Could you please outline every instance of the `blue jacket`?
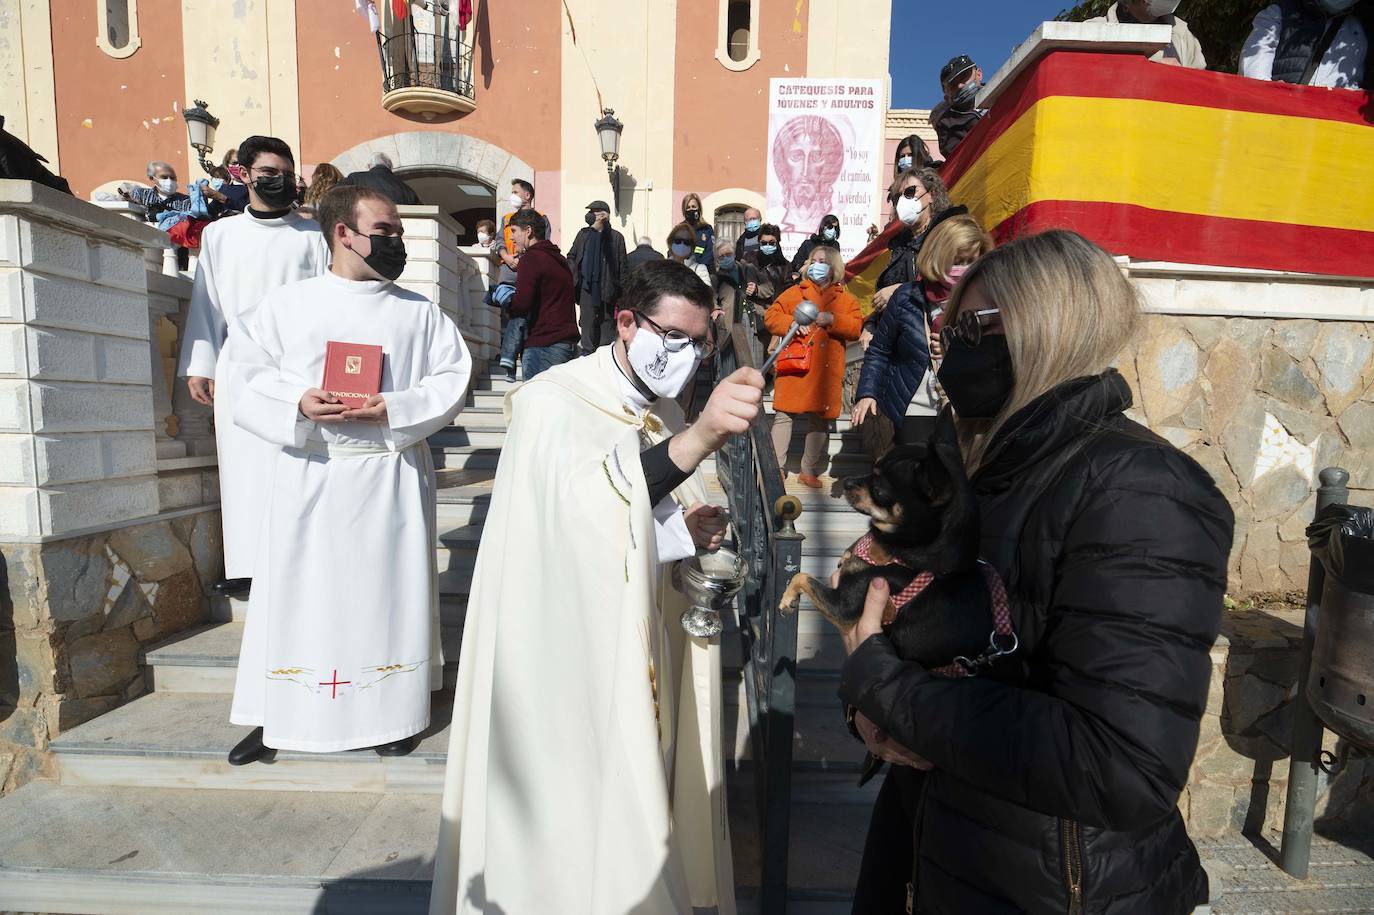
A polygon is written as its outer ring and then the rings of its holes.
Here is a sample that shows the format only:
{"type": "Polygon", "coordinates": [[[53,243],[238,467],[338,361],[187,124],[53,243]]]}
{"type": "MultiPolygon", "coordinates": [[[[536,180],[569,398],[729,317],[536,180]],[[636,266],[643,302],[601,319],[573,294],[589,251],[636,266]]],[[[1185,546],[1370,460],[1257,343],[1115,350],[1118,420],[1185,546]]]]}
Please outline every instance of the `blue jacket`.
{"type": "Polygon", "coordinates": [[[880,409],[898,428],[903,424],[907,408],[931,364],[926,329],[926,298],[918,283],[905,283],[892,296],[881,316],[865,356],[855,400],[872,397],[880,409]]]}

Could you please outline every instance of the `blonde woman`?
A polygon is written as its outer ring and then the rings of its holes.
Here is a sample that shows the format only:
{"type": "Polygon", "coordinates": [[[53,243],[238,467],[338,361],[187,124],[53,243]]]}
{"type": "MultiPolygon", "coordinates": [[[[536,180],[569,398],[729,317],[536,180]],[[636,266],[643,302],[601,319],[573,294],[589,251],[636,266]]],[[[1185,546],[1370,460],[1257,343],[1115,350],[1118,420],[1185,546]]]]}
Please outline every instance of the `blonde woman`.
{"type": "Polygon", "coordinates": [[[981,511],[981,553],[1006,583],[1018,648],[974,678],[943,678],[899,658],[880,627],[888,595],[884,582],[870,591],[863,618],[848,635],[839,695],[855,710],[855,728],[874,752],[895,763],[875,804],[854,911],[907,911],[908,886],[914,884],[916,912],[1061,912],[1181,915],[1208,901],[1208,881],[1177,807],[1195,752],[1211,674],[1209,650],[1218,632],[1233,529],[1233,513],[1207,473],[1193,459],[1125,416],[1132,392],[1112,365],[1138,327],[1138,297],[1109,255],[1074,232],[1054,231],[1012,242],[978,259],[955,288],[946,310],[945,355],[939,378],[955,411],[969,474],[981,511]]]}
{"type": "Polygon", "coordinates": [[[695,193],[688,193],[682,198],[681,209],[684,223],[689,227],[694,236],[692,256],[696,262],[705,265],[708,271],[713,271],[715,267],[715,237],[713,225],[703,220],[703,208],[700,196],[695,193]]]}
{"type": "Polygon", "coordinates": [[[900,286],[883,311],[866,351],[851,418],[855,427],[862,427],[874,458],[882,456],[895,440],[899,445],[926,441],[933,423],[906,416],[908,407],[924,388],[924,406],[939,406],[926,386],[932,356],[938,352],[938,345],[929,333],[931,323],[945,305],[952,289],[971,263],[993,248],[993,241],[974,218],[962,214],[945,220],[933,229],[917,257],[921,273],[920,280],[900,286]]]}
{"type": "Polygon", "coordinates": [[[821,488],[820,475],[827,461],[828,424],[841,412],[842,390],[846,366],[846,344],[858,339],[863,321],[858,301],[843,288],[844,265],[838,249],[818,245],[803,268],[803,280],[782,293],[764,315],[765,327],[778,338],[790,329],[793,311],[804,300],[813,302],[821,313],[814,325],[801,328],[798,337],[810,345],[810,367],[804,375],[780,376],[776,378],[774,394],[775,414],[771,437],[781,466],[786,466],[794,419],[804,417],[808,424],[798,480],[810,488],[821,488]]]}

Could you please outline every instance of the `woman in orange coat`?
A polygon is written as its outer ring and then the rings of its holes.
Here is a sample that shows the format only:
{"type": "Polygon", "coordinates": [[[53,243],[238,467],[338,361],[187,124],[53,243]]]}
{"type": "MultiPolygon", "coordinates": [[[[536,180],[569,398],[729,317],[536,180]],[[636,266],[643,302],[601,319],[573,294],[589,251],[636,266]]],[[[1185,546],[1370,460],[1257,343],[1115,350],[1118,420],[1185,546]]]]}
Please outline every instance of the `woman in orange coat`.
{"type": "Polygon", "coordinates": [[[859,302],[843,288],[844,265],[839,250],[817,245],[804,265],[802,282],[784,291],[763,316],[768,330],[779,338],[791,327],[793,311],[803,299],[813,302],[821,313],[814,325],[800,329],[797,337],[811,346],[811,365],[805,375],[777,377],[774,391],[775,417],[771,436],[781,464],[786,466],[794,419],[804,416],[808,424],[799,480],[811,488],[821,488],[819,475],[827,460],[828,423],[840,414],[846,363],[846,343],[858,340],[863,327],[859,302]]]}

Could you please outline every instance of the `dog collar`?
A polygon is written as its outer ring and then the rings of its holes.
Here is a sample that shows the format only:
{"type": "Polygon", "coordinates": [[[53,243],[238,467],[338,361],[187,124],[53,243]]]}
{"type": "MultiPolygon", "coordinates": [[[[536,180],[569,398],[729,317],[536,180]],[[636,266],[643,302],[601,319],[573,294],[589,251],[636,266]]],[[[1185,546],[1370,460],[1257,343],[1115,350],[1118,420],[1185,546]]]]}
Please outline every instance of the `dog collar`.
{"type": "MultiPolygon", "coordinates": [[[[990,593],[994,628],[987,648],[975,658],[957,657],[953,663],[929,671],[939,676],[950,677],[964,677],[975,676],[980,668],[1003,656],[1011,654],[1019,648],[1019,642],[1011,623],[1008,594],[999,574],[989,563],[979,559],[979,565],[990,593]]],[[[882,619],[882,626],[886,629],[894,623],[901,607],[906,605],[934,582],[934,573],[922,570],[900,593],[890,597],[882,619]]],[[[871,531],[864,534],[851,548],[852,554],[872,566],[880,565],[872,556],[874,537],[871,531]]],[[[908,564],[892,556],[884,565],[894,564],[909,568],[908,564]]]]}
{"type": "MultiPolygon", "coordinates": [[[[899,593],[890,597],[883,616],[882,625],[886,628],[894,622],[900,608],[910,602],[935,581],[935,575],[928,571],[922,571],[899,593]]],[[[852,554],[872,566],[880,565],[872,556],[874,537],[871,531],[862,536],[851,548],[852,554]]],[[[907,564],[893,556],[889,562],[882,564],[894,564],[910,568],[907,564]]]]}

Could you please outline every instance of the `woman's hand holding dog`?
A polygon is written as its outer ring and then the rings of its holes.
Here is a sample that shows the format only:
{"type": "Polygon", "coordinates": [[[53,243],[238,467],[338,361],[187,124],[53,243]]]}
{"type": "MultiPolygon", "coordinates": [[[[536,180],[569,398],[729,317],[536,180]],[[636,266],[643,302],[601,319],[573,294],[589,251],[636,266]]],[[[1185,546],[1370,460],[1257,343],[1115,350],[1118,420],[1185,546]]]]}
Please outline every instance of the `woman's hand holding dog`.
{"type": "MultiPolygon", "coordinates": [[[[842,634],[847,655],[852,654],[869,638],[882,633],[882,619],[890,598],[890,588],[888,582],[883,577],[874,577],[870,584],[866,597],[862,616],[854,626],[842,634]]],[[[832,587],[838,587],[840,574],[838,570],[831,576],[832,587]]]]}
{"type": "MultiPolygon", "coordinates": [[[[885,578],[876,577],[871,580],[865,600],[863,614],[856,625],[842,634],[847,655],[851,654],[869,638],[882,633],[882,619],[890,598],[890,587],[885,578]]],[[[861,712],[855,712],[855,725],[871,754],[894,765],[904,765],[923,770],[934,769],[933,765],[905,747],[891,740],[886,733],[861,712]]],[[[840,573],[837,569],[832,578],[832,586],[838,586],[840,573]]]]}

